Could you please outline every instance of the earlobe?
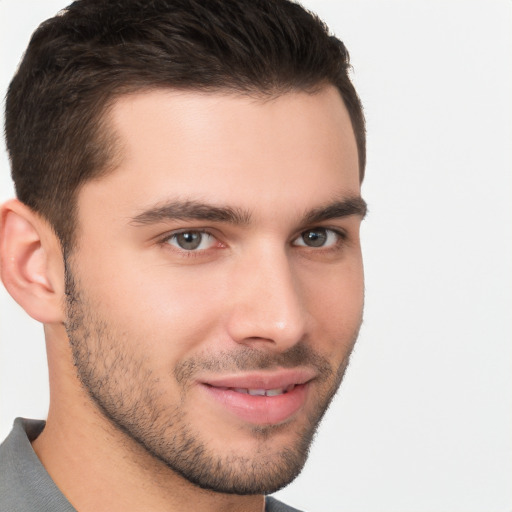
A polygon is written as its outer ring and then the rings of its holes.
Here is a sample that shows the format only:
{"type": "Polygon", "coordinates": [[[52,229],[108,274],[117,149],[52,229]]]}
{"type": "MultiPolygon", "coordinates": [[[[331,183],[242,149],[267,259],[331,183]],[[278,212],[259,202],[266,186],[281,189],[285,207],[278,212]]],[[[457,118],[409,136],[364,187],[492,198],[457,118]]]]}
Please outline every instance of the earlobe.
{"type": "Polygon", "coordinates": [[[2,280],[8,292],[25,310],[33,318],[46,324],[64,321],[63,311],[64,275],[60,246],[56,237],[47,222],[18,200],[12,200],[7,202],[0,207],[0,268],[2,280]]]}

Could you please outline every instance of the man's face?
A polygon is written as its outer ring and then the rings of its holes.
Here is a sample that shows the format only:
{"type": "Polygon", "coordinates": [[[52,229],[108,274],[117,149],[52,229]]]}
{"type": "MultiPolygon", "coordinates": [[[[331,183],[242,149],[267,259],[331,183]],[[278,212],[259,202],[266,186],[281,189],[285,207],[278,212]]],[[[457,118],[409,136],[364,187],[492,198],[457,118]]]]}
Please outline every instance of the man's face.
{"type": "Polygon", "coordinates": [[[119,98],[110,118],[119,140],[122,161],[109,176],[86,183],[78,195],[77,245],[68,261],[68,331],[80,380],[104,415],[158,460],[200,487],[239,494],[268,493],[288,484],[302,469],[315,428],[339,385],[360,325],[363,305],[363,276],[358,227],[365,207],[360,199],[357,150],[348,114],[336,89],[327,87],[317,94],[289,93],[270,100],[216,93],[160,91],[119,98]]]}

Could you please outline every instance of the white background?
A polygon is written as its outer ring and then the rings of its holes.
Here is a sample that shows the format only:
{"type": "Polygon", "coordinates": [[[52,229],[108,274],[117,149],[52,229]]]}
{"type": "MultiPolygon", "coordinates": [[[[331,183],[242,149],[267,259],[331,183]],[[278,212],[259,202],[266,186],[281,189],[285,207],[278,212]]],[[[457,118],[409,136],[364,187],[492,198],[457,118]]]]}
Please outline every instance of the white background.
{"type": "MultiPolygon", "coordinates": [[[[303,3],[319,13],[350,50],[356,84],[364,103],[368,122],[368,169],[363,191],[371,209],[363,229],[366,275],[366,311],[363,329],[346,380],[319,433],[304,473],[279,496],[288,503],[312,512],[512,512],[512,196],[512,0],[310,0],[303,3]]],[[[29,318],[1,289],[0,294],[0,439],[6,436],[14,416],[44,417],[49,403],[42,328],[29,318]]],[[[2,97],[30,35],[37,25],[66,4],[56,0],[0,0],[0,90],[2,97]]],[[[8,164],[3,145],[0,160],[0,200],[13,194],[8,172],[8,164]]]]}

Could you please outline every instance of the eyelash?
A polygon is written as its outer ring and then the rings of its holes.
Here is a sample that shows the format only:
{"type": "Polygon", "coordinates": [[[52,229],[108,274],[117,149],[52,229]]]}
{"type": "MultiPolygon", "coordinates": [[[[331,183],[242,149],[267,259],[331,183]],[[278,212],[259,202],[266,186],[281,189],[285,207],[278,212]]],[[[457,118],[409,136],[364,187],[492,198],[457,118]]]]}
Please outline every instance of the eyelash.
{"type": "Polygon", "coordinates": [[[175,231],[169,233],[159,240],[160,245],[171,249],[175,251],[180,254],[180,256],[188,258],[200,257],[204,255],[210,248],[206,249],[192,250],[188,250],[171,246],[170,241],[175,238],[181,234],[190,233],[198,233],[202,235],[207,235],[211,237],[224,247],[223,243],[218,241],[218,237],[213,234],[210,230],[198,228],[193,229],[183,229],[175,231]]]}
{"type": "MultiPolygon", "coordinates": [[[[292,239],[292,246],[305,248],[317,252],[327,252],[338,251],[342,248],[348,237],[346,232],[342,229],[325,226],[318,226],[303,230],[292,239]],[[327,234],[332,233],[338,238],[333,245],[325,247],[321,246],[317,247],[297,244],[293,244],[293,242],[309,232],[324,230],[327,234]]],[[[183,257],[200,257],[205,255],[211,248],[191,250],[170,246],[172,245],[168,242],[181,234],[190,233],[197,233],[209,236],[215,239],[221,245],[220,249],[226,247],[210,230],[206,229],[197,228],[195,229],[183,229],[169,233],[159,240],[160,245],[170,248],[178,253],[183,257]]]]}
{"type": "Polygon", "coordinates": [[[339,250],[340,248],[346,241],[348,237],[346,231],[342,230],[338,228],[334,228],[326,226],[317,226],[302,231],[293,239],[296,240],[304,236],[306,233],[311,232],[319,231],[321,230],[326,232],[328,237],[330,234],[334,234],[338,239],[330,246],[320,246],[318,247],[302,245],[295,245],[301,247],[305,247],[315,251],[319,251],[323,250],[326,251],[339,250]]]}

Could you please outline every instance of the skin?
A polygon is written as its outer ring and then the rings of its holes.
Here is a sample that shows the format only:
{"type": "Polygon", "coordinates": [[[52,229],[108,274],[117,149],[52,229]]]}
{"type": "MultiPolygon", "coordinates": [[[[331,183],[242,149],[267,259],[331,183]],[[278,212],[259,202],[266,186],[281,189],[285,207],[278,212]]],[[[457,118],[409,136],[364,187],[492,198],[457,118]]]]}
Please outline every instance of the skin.
{"type": "Polygon", "coordinates": [[[361,206],[357,151],[349,116],[336,89],[327,86],[315,94],[296,92],[267,99],[230,94],[165,91],[135,94],[117,99],[109,119],[120,143],[121,158],[117,169],[107,176],[85,184],[78,193],[77,245],[65,264],[53,234],[45,222],[15,200],[3,206],[3,259],[2,276],[7,288],[32,316],[45,323],[50,375],[51,403],[46,429],[32,445],[49,473],[74,507],[83,512],[109,510],[184,510],[192,499],[199,510],[263,510],[263,494],[288,483],[302,467],[313,432],[341,380],[361,322],[363,303],[363,271],[358,229],[365,209],[361,206]],[[283,419],[269,401],[269,415],[261,414],[261,401],[254,412],[247,412],[252,398],[242,398],[241,415],[217,397],[233,396],[223,390],[222,379],[271,388],[300,377],[302,392],[283,419]],[[193,458],[195,451],[197,469],[216,465],[212,476],[193,476],[203,488],[191,483],[182,460],[193,458]],[[200,246],[191,250],[179,246],[193,235],[202,238],[200,246]],[[328,236],[322,245],[307,245],[320,236],[328,236]],[[222,387],[212,396],[210,383],[222,387]],[[290,463],[286,453],[298,453],[290,463]]]}

